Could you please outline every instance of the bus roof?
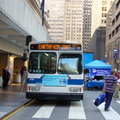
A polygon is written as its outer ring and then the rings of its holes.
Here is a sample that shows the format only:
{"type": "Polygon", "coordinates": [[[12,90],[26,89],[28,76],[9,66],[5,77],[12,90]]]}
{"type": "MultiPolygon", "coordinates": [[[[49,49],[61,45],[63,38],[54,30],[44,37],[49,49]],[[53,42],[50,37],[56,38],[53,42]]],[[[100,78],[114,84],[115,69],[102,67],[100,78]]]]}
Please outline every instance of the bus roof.
{"type": "Polygon", "coordinates": [[[74,44],[72,43],[77,44],[81,44],[81,43],[74,41],[56,41],[52,40],[48,40],[46,41],[34,41],[30,42],[30,44],[34,44],[45,43],[69,43],[74,44]]]}

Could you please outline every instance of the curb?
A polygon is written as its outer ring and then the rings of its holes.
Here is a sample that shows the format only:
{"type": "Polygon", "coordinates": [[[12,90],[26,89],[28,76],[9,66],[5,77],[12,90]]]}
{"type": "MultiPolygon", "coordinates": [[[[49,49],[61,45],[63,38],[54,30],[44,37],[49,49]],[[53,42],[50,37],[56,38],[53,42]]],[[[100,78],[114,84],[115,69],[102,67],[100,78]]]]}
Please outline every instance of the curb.
{"type": "Polygon", "coordinates": [[[16,113],[23,109],[23,108],[27,106],[33,102],[35,101],[33,100],[31,100],[27,102],[22,105],[19,106],[13,110],[9,112],[0,118],[0,120],[6,120],[16,113]]]}

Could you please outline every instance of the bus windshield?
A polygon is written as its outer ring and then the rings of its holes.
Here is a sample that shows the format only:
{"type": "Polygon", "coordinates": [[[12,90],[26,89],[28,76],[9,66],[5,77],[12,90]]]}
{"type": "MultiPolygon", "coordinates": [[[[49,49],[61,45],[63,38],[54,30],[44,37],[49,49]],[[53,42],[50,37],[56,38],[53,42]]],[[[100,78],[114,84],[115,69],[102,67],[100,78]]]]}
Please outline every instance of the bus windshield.
{"type": "Polygon", "coordinates": [[[79,54],[61,54],[60,59],[59,57],[58,73],[61,74],[81,74],[82,72],[82,56],[79,54]]]}
{"type": "MultiPolygon", "coordinates": [[[[32,52],[31,54],[30,52],[29,63],[29,68],[28,66],[29,73],[42,74],[55,74],[56,72],[57,56],[58,55],[54,52],[32,52]]],[[[82,56],[79,54],[61,54],[58,60],[57,70],[58,74],[81,74],[82,72],[82,56]]]]}
{"type": "Polygon", "coordinates": [[[30,73],[32,73],[41,74],[39,73],[44,74],[54,74],[56,71],[56,57],[57,59],[56,53],[52,52],[33,52],[30,54],[29,63],[29,70],[28,68],[29,72],[30,73]]]}

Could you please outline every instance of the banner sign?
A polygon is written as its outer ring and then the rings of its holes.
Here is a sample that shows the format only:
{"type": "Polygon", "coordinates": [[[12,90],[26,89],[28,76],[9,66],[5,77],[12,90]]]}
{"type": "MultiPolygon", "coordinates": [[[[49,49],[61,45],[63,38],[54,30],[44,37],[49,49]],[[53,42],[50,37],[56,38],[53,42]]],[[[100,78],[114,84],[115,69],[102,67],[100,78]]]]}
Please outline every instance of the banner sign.
{"type": "Polygon", "coordinates": [[[42,79],[42,85],[47,86],[67,86],[68,82],[68,76],[66,75],[44,75],[44,77],[42,79]]]}
{"type": "Polygon", "coordinates": [[[90,69],[90,76],[99,76],[110,75],[111,71],[111,69],[90,69]]]}
{"type": "Polygon", "coordinates": [[[113,58],[114,56],[114,58],[118,58],[118,56],[119,52],[117,48],[114,48],[113,58]]]}

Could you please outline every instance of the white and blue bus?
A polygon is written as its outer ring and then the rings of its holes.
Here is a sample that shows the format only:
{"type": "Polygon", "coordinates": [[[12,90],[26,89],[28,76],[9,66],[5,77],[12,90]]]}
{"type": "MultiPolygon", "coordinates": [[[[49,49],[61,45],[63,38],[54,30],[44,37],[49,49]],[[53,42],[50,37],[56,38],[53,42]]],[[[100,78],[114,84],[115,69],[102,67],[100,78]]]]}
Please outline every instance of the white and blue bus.
{"type": "Polygon", "coordinates": [[[27,85],[26,98],[30,99],[49,100],[83,100],[83,88],[84,84],[83,75],[83,67],[82,56],[83,52],[82,49],[82,45],[78,43],[71,43],[60,41],[62,42],[60,42],[40,41],[42,42],[30,42],[29,46],[28,71],[27,85]]]}

